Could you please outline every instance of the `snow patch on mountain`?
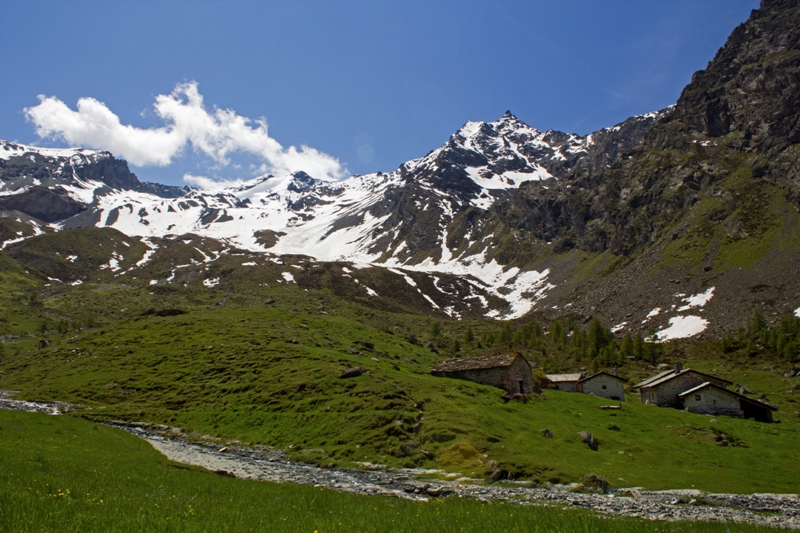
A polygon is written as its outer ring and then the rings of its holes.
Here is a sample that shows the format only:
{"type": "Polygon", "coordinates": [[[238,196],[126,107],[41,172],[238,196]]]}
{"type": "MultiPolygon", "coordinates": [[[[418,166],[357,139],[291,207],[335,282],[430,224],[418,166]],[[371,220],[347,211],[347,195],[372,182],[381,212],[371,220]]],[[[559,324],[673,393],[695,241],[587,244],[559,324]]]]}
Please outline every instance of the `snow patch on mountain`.
{"type": "Polygon", "coordinates": [[[692,315],[686,316],[677,316],[669,319],[669,327],[662,329],[655,334],[657,340],[662,341],[692,337],[701,333],[708,327],[709,321],[698,316],[692,315]]]}
{"type": "Polygon", "coordinates": [[[697,294],[686,297],[682,300],[684,304],[683,306],[676,308],[679,313],[694,308],[702,308],[712,299],[715,287],[711,287],[702,293],[697,294]]]}

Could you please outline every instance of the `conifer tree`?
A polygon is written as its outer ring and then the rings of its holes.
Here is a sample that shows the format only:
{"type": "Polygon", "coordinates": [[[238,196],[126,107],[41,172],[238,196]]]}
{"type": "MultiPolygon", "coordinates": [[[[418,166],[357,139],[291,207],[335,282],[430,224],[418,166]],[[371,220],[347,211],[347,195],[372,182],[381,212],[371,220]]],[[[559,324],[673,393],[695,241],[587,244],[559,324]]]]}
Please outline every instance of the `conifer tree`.
{"type": "Polygon", "coordinates": [[[469,326],[466,332],[465,337],[466,342],[470,344],[474,342],[475,338],[472,328],[469,326]]]}
{"type": "Polygon", "coordinates": [[[626,332],[625,336],[623,338],[621,345],[621,357],[626,358],[633,355],[633,351],[634,347],[633,344],[633,340],[630,334],[630,332],[626,332]]]}
{"type": "Polygon", "coordinates": [[[643,346],[644,342],[642,337],[641,332],[637,332],[636,336],[633,341],[633,353],[637,360],[641,360],[644,354],[643,351],[643,346]]]}
{"type": "Polygon", "coordinates": [[[500,338],[500,343],[506,344],[510,343],[512,339],[510,324],[506,322],[503,327],[501,331],[500,338]]]}

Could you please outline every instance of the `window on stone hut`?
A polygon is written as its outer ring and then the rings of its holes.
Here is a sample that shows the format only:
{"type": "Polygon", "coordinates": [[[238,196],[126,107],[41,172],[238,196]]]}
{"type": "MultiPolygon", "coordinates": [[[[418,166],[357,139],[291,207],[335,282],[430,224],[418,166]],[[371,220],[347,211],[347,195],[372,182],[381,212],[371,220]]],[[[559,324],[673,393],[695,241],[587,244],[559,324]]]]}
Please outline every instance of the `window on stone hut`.
{"type": "Polygon", "coordinates": [[[606,385],[602,385],[602,389],[605,389],[603,390],[607,389],[607,386],[606,385]]]}

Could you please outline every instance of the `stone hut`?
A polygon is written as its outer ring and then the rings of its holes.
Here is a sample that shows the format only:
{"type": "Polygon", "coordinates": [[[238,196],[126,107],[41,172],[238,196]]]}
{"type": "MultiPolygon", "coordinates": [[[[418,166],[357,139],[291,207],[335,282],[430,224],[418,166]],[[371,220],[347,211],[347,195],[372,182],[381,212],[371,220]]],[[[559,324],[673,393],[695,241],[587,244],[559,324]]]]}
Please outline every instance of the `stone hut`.
{"type": "Polygon", "coordinates": [[[679,395],[684,392],[706,382],[711,383],[723,389],[733,383],[727,380],[691,369],[678,370],[676,369],[659,374],[634,386],[639,389],[642,403],[681,408],[683,403],[679,395]]]}
{"type": "Polygon", "coordinates": [[[577,384],[585,375],[581,373],[573,373],[571,374],[547,374],[546,376],[547,380],[555,386],[559,390],[567,392],[577,392],[577,384]]]}
{"type": "Polygon", "coordinates": [[[535,391],[532,375],[532,368],[529,362],[522,356],[518,354],[503,354],[499,355],[488,355],[476,357],[451,359],[440,362],[432,368],[431,374],[435,376],[466,380],[503,389],[512,394],[527,394],[535,391]]]}
{"type": "Polygon", "coordinates": [[[705,382],[680,394],[680,398],[683,402],[684,408],[690,412],[702,414],[721,415],[739,418],[751,418],[761,422],[772,422],[772,412],[777,411],[776,407],[745,396],[734,391],[726,389],[710,382],[705,382]]]}
{"type": "Polygon", "coordinates": [[[606,372],[599,372],[584,378],[577,382],[577,392],[594,395],[614,400],[624,401],[624,385],[628,380],[606,372]]]}

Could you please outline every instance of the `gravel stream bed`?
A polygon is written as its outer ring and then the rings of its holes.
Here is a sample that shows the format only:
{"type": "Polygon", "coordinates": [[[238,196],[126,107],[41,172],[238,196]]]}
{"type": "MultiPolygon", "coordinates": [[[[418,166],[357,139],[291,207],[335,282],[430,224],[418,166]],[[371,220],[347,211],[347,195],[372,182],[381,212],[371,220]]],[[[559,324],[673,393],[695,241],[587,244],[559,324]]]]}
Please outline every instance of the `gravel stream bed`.
{"type": "MultiPolygon", "coordinates": [[[[189,442],[177,428],[152,424],[109,421],[107,425],[119,428],[145,439],[170,460],[203,467],[222,475],[276,482],[289,482],[359,494],[384,495],[416,500],[426,500],[450,496],[470,498],[487,502],[495,500],[530,505],[571,506],[611,515],[670,521],[682,520],[748,523],[800,530],[800,498],[795,494],[715,494],[692,490],[649,491],[636,489],[612,489],[607,493],[571,492],[577,485],[557,486],[550,488],[530,488],[514,482],[502,484],[483,484],[424,479],[426,471],[409,469],[364,470],[337,468],[321,468],[307,464],[289,461],[282,452],[263,446],[250,448],[205,442],[189,442]]],[[[0,391],[0,408],[58,414],[69,410],[69,403],[43,403],[9,400],[6,391],[0,391]]]]}

